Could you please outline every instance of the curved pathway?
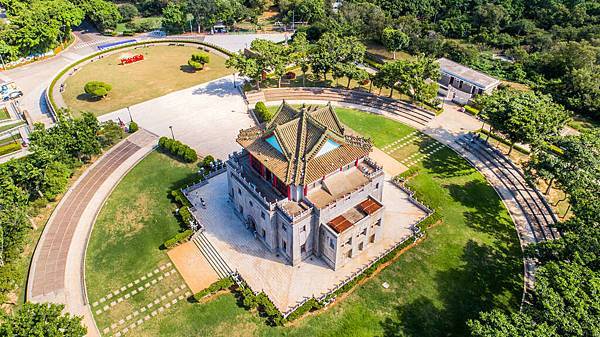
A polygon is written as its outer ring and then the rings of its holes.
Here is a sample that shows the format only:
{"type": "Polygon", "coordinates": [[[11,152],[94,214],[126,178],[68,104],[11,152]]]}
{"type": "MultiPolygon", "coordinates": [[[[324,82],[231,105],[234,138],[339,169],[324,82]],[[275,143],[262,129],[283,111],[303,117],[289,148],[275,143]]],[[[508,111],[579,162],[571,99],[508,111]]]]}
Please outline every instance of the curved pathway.
{"type": "Polygon", "coordinates": [[[140,160],[151,151],[156,143],[157,136],[145,130],[140,130],[116,145],[99,158],[75,183],[64,196],[57,206],[45,227],[34,253],[28,278],[26,297],[29,302],[52,302],[65,304],[66,310],[73,314],[82,315],[88,330],[88,336],[99,336],[88,303],[84,284],[85,254],[88,239],[96,217],[107,197],[123,176],[140,160]]]}

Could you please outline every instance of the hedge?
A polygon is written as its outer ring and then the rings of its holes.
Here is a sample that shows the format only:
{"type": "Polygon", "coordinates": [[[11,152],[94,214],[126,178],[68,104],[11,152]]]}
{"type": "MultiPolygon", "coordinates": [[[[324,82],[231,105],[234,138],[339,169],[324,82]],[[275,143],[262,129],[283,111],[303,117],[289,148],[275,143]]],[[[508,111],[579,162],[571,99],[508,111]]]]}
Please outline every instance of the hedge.
{"type": "Polygon", "coordinates": [[[170,239],[166,240],[163,244],[165,248],[169,249],[174,247],[182,243],[187,242],[193,233],[191,229],[189,229],[182,232],[180,232],[170,239]]]}
{"type": "Polygon", "coordinates": [[[251,309],[256,308],[262,316],[267,318],[267,322],[271,325],[275,326],[282,325],[285,321],[280,311],[276,307],[273,303],[263,291],[257,294],[255,294],[248,286],[244,286],[237,289],[237,293],[241,300],[242,305],[247,309],[251,309]]]}
{"type": "Polygon", "coordinates": [[[291,313],[286,319],[287,323],[295,320],[301,317],[306,313],[308,312],[317,310],[322,308],[323,304],[319,303],[315,298],[311,298],[306,302],[291,313]]]}
{"type": "Polygon", "coordinates": [[[5,145],[0,146],[0,156],[14,152],[15,152],[21,149],[21,147],[19,143],[13,142],[14,143],[9,143],[5,145]]]}
{"type": "Polygon", "coordinates": [[[180,205],[183,206],[192,207],[192,205],[180,189],[176,189],[172,191],[171,190],[171,195],[176,202],[180,205]]]}
{"type": "Polygon", "coordinates": [[[261,123],[270,121],[272,119],[273,115],[267,108],[264,102],[260,101],[256,103],[254,110],[257,117],[261,123]]]}
{"type": "Polygon", "coordinates": [[[466,112],[472,115],[477,116],[480,112],[481,111],[469,105],[465,105],[464,108],[465,112],[466,112]]]}
{"type": "Polygon", "coordinates": [[[181,218],[181,219],[187,228],[190,224],[190,223],[194,221],[194,219],[188,207],[186,206],[184,206],[179,209],[179,214],[181,218]]]}
{"type": "Polygon", "coordinates": [[[53,89],[60,78],[74,67],[95,57],[121,49],[125,49],[137,46],[151,44],[178,43],[182,43],[195,44],[209,47],[222,53],[228,56],[232,56],[232,53],[226,49],[210,43],[198,41],[169,39],[166,39],[158,41],[142,41],[134,43],[122,45],[95,53],[77,61],[71,64],[59,72],[53,79],[48,87],[47,94],[51,105],[54,110],[59,110],[53,97],[53,89]]]}
{"type": "Polygon", "coordinates": [[[227,277],[219,280],[211,284],[208,288],[204,289],[197,293],[193,295],[194,299],[199,302],[202,299],[207,296],[215,293],[222,290],[227,289],[233,286],[234,282],[232,278],[231,277],[227,277]]]}
{"type": "Polygon", "coordinates": [[[159,140],[159,147],[167,152],[183,161],[191,163],[197,161],[198,157],[196,151],[188,146],[184,144],[179,141],[175,140],[165,137],[161,137],[159,140]]]}

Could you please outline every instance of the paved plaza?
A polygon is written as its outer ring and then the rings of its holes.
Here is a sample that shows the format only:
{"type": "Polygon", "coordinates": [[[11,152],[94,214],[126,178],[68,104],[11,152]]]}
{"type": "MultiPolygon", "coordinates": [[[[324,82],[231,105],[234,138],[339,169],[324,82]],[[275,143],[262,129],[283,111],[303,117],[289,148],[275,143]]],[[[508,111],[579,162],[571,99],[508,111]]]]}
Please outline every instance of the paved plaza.
{"type": "Polygon", "coordinates": [[[384,190],[383,201],[385,205],[384,222],[385,222],[383,239],[370,246],[352,261],[336,271],[332,270],[320,258],[310,257],[294,268],[277,255],[269,252],[263,244],[247,229],[233,208],[227,192],[227,174],[221,174],[210,179],[208,183],[192,191],[188,195],[197,210],[195,214],[205,228],[206,236],[233,270],[237,270],[254,291],[264,291],[281,311],[285,311],[306,297],[321,295],[341,282],[382,252],[411,234],[410,226],[426,215],[424,211],[410,201],[407,194],[387,181],[384,190]],[[200,197],[206,201],[206,209],[200,206],[200,197]]]}
{"type": "MultiPolygon", "coordinates": [[[[245,102],[237,88],[233,88],[233,76],[228,76],[207,83],[168,94],[130,107],[132,117],[140,126],[161,136],[171,137],[171,127],[175,138],[196,149],[202,155],[211,154],[217,158],[226,158],[229,153],[239,150],[239,146],[235,141],[239,130],[253,126],[253,121],[248,112],[245,102]]],[[[119,119],[127,123],[130,119],[127,109],[123,109],[98,117],[102,121],[119,119]]]]}

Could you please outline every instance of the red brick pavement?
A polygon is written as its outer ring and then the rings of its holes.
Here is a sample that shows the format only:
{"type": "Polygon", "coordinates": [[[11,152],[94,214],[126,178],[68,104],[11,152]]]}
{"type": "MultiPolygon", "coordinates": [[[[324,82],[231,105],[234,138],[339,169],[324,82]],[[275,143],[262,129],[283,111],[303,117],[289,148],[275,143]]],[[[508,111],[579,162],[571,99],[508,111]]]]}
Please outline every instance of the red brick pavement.
{"type": "Polygon", "coordinates": [[[39,255],[34,268],[32,278],[28,281],[32,283],[30,297],[35,297],[52,293],[65,288],[65,272],[68,252],[78,223],[84,210],[98,189],[119,165],[141,148],[128,140],[119,145],[101,159],[73,188],[60,205],[52,219],[48,222],[45,235],[38,248],[39,255]]]}

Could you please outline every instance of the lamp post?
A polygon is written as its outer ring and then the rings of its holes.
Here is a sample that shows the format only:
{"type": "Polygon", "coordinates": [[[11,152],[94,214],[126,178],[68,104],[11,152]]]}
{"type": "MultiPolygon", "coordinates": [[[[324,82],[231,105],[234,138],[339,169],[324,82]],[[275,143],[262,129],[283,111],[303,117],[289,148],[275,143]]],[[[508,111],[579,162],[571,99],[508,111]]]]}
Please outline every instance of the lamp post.
{"type": "Polygon", "coordinates": [[[233,87],[236,88],[236,74],[234,71],[233,76],[233,87]]]}
{"type": "Polygon", "coordinates": [[[171,126],[169,126],[170,132],[171,130],[172,139],[175,140],[173,131],[173,127],[171,126]]]}
{"type": "Polygon", "coordinates": [[[130,111],[130,107],[127,107],[127,110],[130,118],[130,122],[133,122],[132,116],[130,111]]]}

